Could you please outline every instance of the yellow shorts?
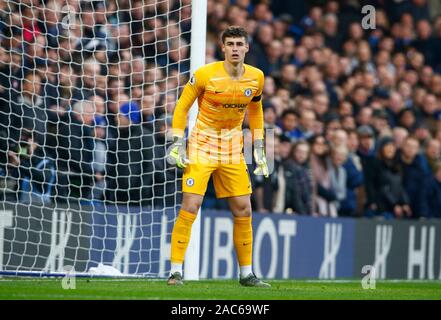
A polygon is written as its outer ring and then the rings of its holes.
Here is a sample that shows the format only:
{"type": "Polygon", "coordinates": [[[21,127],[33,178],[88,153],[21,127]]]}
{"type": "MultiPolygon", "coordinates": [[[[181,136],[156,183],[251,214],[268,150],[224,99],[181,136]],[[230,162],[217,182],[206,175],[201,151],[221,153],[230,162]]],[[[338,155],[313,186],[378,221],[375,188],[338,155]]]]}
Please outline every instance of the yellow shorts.
{"type": "Polygon", "coordinates": [[[243,157],[239,163],[192,163],[188,164],[183,173],[182,188],[183,192],[205,195],[210,176],[213,175],[213,182],[217,198],[222,198],[252,194],[252,189],[248,171],[246,164],[243,157]]]}

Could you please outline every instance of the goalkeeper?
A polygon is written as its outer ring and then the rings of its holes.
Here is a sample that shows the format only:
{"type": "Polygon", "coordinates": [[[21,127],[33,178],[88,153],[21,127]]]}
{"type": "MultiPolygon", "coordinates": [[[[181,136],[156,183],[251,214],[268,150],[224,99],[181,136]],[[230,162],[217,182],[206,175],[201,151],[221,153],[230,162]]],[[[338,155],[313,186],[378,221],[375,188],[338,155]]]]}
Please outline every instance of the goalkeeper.
{"type": "Polygon", "coordinates": [[[245,286],[262,287],[271,286],[256,277],[252,268],[252,248],[253,238],[250,195],[252,191],[250,180],[242,151],[243,144],[242,125],[246,109],[248,109],[249,122],[254,142],[254,156],[257,166],[255,174],[269,176],[264,150],[262,95],[264,80],[263,71],[243,63],[249,48],[247,32],[241,27],[229,27],[221,34],[222,50],[225,55],[224,61],[208,64],[198,69],[191,77],[184,89],[177,103],[172,124],[174,142],[168,154],[168,159],[184,170],[182,187],[183,195],[181,208],[173,229],[171,240],[171,274],[168,280],[168,285],[182,285],[182,266],[185,254],[190,238],[191,228],[202,202],[210,176],[212,175],[217,198],[226,198],[234,218],[234,243],[240,267],[240,284],[245,286]],[[188,149],[184,137],[188,111],[197,98],[199,110],[195,126],[190,135],[188,149]]]}

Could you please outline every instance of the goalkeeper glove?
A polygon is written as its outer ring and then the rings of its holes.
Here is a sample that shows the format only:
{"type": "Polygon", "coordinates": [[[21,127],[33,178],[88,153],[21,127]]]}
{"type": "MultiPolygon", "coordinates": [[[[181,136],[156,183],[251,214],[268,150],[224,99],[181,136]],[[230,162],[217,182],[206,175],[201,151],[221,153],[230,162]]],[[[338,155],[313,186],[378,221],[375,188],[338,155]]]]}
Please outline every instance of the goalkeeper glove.
{"type": "Polygon", "coordinates": [[[265,155],[264,147],[264,143],[263,139],[260,139],[255,141],[254,146],[254,157],[257,167],[254,171],[255,176],[256,175],[263,175],[267,178],[269,176],[269,172],[265,155]]]}
{"type": "Polygon", "coordinates": [[[168,157],[168,161],[169,163],[177,166],[177,167],[182,169],[186,167],[189,162],[189,159],[187,159],[186,152],[186,144],[184,138],[175,136],[174,141],[171,147],[170,146],[170,151],[168,157]]]}

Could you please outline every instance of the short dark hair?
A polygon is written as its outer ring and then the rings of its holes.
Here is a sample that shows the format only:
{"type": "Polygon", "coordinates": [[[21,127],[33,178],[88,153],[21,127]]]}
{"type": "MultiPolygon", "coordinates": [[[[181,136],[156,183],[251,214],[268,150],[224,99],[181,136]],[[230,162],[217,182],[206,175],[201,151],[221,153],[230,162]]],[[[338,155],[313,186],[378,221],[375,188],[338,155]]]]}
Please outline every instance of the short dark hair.
{"type": "Polygon", "coordinates": [[[299,118],[299,114],[298,113],[295,109],[291,108],[287,108],[289,109],[285,109],[282,113],[280,117],[282,119],[284,119],[287,115],[291,115],[291,114],[295,116],[297,117],[295,118],[299,118]]]}
{"type": "Polygon", "coordinates": [[[238,26],[230,26],[222,32],[221,37],[222,43],[225,43],[225,39],[228,37],[237,38],[244,37],[246,42],[248,42],[248,34],[246,30],[242,27],[238,26]]]}

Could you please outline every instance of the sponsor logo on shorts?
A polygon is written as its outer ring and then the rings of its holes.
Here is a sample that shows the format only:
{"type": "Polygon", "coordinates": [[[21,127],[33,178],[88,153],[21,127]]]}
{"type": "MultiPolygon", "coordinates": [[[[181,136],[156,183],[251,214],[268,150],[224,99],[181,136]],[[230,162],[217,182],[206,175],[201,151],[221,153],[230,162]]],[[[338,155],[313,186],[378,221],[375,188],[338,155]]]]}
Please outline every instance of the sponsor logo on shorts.
{"type": "Polygon", "coordinates": [[[186,181],[187,186],[191,187],[192,186],[194,185],[194,179],[192,178],[188,178],[186,181]]]}
{"type": "Polygon", "coordinates": [[[248,88],[248,89],[245,90],[244,93],[245,96],[248,97],[252,95],[252,90],[248,88]]]}

